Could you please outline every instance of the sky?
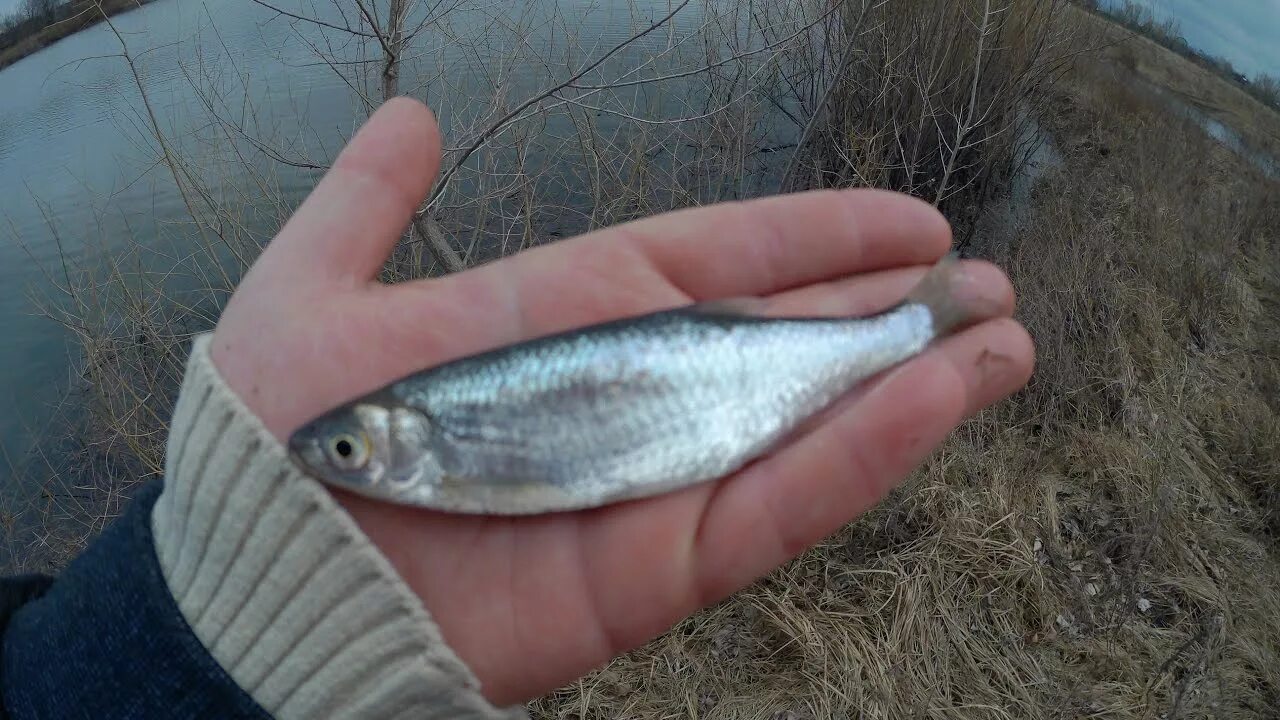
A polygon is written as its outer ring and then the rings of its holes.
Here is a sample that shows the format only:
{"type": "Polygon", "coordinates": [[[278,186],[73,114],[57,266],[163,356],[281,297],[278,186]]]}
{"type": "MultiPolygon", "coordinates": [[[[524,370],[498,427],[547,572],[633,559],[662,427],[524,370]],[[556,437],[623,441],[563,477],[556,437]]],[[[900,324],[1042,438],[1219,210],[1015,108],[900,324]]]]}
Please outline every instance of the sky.
{"type": "Polygon", "coordinates": [[[1240,71],[1251,77],[1263,72],[1280,77],[1280,0],[1135,0],[1150,8],[1161,18],[1173,18],[1178,21],[1182,36],[1193,46],[1210,54],[1226,58],[1240,71]]]}
{"type": "MultiPolygon", "coordinates": [[[[1280,0],[1135,0],[1153,9],[1161,17],[1173,17],[1179,21],[1182,34],[1192,46],[1218,56],[1225,57],[1239,70],[1251,77],[1263,71],[1280,77],[1280,0]]],[[[22,0],[0,0],[0,16],[8,15],[16,9],[22,0]]]]}

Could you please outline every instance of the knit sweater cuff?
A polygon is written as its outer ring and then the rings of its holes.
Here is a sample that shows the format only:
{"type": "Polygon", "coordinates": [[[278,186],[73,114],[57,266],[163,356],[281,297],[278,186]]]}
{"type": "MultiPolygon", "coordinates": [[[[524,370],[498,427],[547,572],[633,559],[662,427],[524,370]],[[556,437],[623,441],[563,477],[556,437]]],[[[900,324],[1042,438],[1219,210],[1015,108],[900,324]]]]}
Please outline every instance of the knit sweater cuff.
{"type": "Polygon", "coordinates": [[[266,710],[277,718],[525,718],[520,709],[497,710],[481,696],[477,679],[447,646],[422,604],[353,521],[320,484],[295,469],[282,446],[223,381],[209,358],[209,334],[195,338],[168,439],[165,487],[151,515],[157,555],[169,589],[196,636],[228,674],[266,710]]]}

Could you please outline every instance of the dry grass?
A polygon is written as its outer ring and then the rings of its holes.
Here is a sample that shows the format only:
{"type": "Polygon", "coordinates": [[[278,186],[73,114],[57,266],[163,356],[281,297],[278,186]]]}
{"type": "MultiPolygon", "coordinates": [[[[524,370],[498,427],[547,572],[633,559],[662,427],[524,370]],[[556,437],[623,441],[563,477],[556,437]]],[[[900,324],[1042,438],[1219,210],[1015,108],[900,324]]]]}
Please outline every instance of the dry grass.
{"type": "Polygon", "coordinates": [[[830,540],[729,601],[693,617],[655,642],[535,706],[542,718],[1076,718],[1271,718],[1280,704],[1280,569],[1276,555],[1280,454],[1280,188],[1187,121],[1178,120],[1106,59],[1090,56],[1071,73],[1043,119],[1061,145],[1066,165],[1040,181],[1024,225],[991,229],[975,238],[973,249],[1006,267],[1021,295],[1019,316],[1038,341],[1039,367],[1028,390],[968,424],[889,501],[830,540]]]}
{"type": "MultiPolygon", "coordinates": [[[[1017,2],[978,50],[984,0],[902,4],[902,15],[847,16],[827,31],[860,33],[864,52],[789,50],[786,59],[820,81],[846,65],[840,90],[824,101],[821,82],[774,87],[813,134],[794,164],[797,184],[872,184],[913,189],[974,229],[967,248],[1006,267],[1020,293],[1019,316],[1037,339],[1038,372],[1028,389],[966,425],[887,502],[795,561],[646,646],[531,706],[538,718],[1250,718],[1273,716],[1280,703],[1280,571],[1275,552],[1280,509],[1280,199],[1280,185],[1167,109],[1158,93],[1131,80],[1137,68],[1164,67],[1169,86],[1203,71],[1160,47],[1101,51],[1114,32],[1082,14],[1038,15],[1044,5],[1017,2]],[[1053,135],[1065,162],[1035,184],[1028,214],[998,221],[980,211],[1007,186],[1027,114],[1053,135]],[[1058,59],[1080,52],[1060,84],[1058,59]]],[[[721,82],[703,107],[726,107],[695,122],[601,126],[597,109],[570,104],[563,109],[578,131],[546,161],[576,172],[586,205],[569,204],[562,175],[548,176],[532,165],[503,166],[502,157],[532,158],[540,127],[514,129],[499,152],[470,165],[441,218],[464,258],[491,257],[546,239],[553,227],[566,233],[664,209],[750,194],[741,182],[754,150],[737,129],[763,111],[734,84],[721,82]]],[[[120,499],[131,480],[157,470],[167,409],[187,332],[207,326],[237,273],[218,277],[212,257],[251,256],[261,237],[242,230],[252,223],[224,204],[202,210],[211,252],[182,271],[204,273],[193,299],[178,303],[153,272],[133,272],[131,258],[117,258],[104,276],[67,281],[79,298],[66,322],[84,329],[93,433],[77,445],[91,468],[112,457],[116,473],[92,475],[120,499]]],[[[411,240],[388,271],[395,277],[433,271],[411,240]]],[[[1275,122],[1255,104],[1235,106],[1258,128],[1275,122]]],[[[179,170],[200,203],[198,167],[179,170]]],[[[1235,92],[1206,84],[1195,89],[1204,98],[1235,92]]],[[[272,197],[270,177],[254,177],[266,197],[272,197]]]]}

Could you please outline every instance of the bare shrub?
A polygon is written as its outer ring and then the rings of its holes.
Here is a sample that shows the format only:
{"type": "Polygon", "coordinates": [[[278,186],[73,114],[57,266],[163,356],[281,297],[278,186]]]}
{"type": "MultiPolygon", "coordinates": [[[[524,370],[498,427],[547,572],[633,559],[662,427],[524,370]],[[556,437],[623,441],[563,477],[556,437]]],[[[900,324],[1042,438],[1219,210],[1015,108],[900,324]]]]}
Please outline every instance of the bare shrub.
{"type": "Polygon", "coordinates": [[[1280,78],[1266,73],[1261,73],[1252,80],[1249,91],[1256,97],[1272,107],[1280,111],[1280,78]]]}
{"type": "MultiPolygon", "coordinates": [[[[796,172],[788,181],[807,186],[866,186],[893,189],[922,197],[940,206],[966,236],[986,199],[1006,184],[1036,140],[1030,126],[1044,108],[1050,87],[1063,70],[1069,55],[1066,35],[1055,21],[1064,3],[1015,0],[953,0],[941,2],[878,3],[848,10],[850,34],[833,38],[831,46],[843,49],[828,106],[796,172]]],[[[814,94],[806,85],[796,88],[803,104],[814,94]]]]}

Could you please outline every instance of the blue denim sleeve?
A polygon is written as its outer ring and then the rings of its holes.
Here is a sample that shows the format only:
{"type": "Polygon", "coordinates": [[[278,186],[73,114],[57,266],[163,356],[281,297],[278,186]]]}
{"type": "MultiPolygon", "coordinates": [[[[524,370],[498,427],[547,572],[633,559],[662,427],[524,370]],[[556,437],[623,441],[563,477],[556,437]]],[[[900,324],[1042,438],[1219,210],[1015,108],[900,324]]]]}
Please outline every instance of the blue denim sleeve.
{"type": "Polygon", "coordinates": [[[92,718],[96,720],[168,718],[267,718],[271,717],[223,671],[190,629],[169,592],[156,557],[150,523],[151,509],[161,489],[158,480],[141,490],[127,511],[55,580],[30,576],[4,581],[0,596],[12,611],[0,641],[0,716],[13,720],[92,718]]]}

